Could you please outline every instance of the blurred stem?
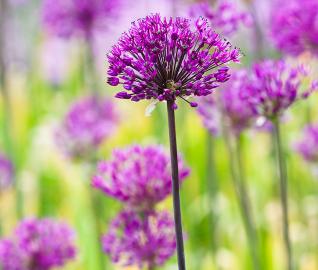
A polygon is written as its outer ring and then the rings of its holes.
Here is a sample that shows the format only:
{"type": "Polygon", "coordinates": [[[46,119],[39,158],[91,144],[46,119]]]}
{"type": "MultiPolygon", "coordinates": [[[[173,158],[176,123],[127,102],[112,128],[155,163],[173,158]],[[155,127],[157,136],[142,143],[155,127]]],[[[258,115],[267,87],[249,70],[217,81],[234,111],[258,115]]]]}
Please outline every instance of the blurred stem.
{"type": "Polygon", "coordinates": [[[86,40],[86,57],[85,70],[87,75],[86,80],[86,85],[92,93],[94,93],[97,97],[99,91],[98,78],[96,65],[94,51],[94,44],[92,35],[89,35],[86,40]]]}
{"type": "Polygon", "coordinates": [[[284,152],[281,140],[281,134],[280,127],[279,118],[273,119],[273,133],[275,141],[275,146],[277,162],[279,172],[280,192],[280,198],[282,207],[283,229],[283,234],[286,253],[287,259],[287,270],[294,270],[293,260],[292,255],[292,250],[289,232],[288,211],[288,187],[287,172],[286,163],[284,155],[284,152]]]}
{"type": "Polygon", "coordinates": [[[235,139],[231,138],[231,135],[227,127],[223,124],[223,130],[225,138],[225,141],[230,161],[230,167],[232,178],[233,183],[241,214],[243,220],[245,231],[247,238],[253,265],[253,270],[259,270],[261,269],[258,244],[256,231],[252,216],[250,201],[248,191],[243,174],[242,157],[240,141],[241,140],[240,135],[236,136],[235,135],[235,139]]]}
{"type": "Polygon", "coordinates": [[[100,221],[100,217],[103,217],[103,210],[104,210],[102,198],[99,193],[97,195],[91,186],[89,189],[91,204],[92,202],[92,210],[94,218],[94,223],[97,236],[96,239],[97,244],[98,248],[98,254],[99,266],[101,270],[102,270],[106,269],[105,260],[102,251],[101,237],[103,233],[103,228],[100,221]]]}
{"type": "Polygon", "coordinates": [[[252,0],[250,6],[252,17],[254,21],[253,33],[254,35],[254,58],[257,60],[263,59],[264,57],[264,39],[258,16],[257,11],[257,6],[256,8],[257,2],[256,0],[252,0]]]}
{"type": "Polygon", "coordinates": [[[208,198],[209,220],[211,231],[211,246],[214,258],[217,250],[217,223],[217,214],[214,207],[212,207],[216,205],[216,201],[219,187],[218,185],[218,181],[216,173],[216,169],[214,152],[214,139],[211,135],[209,131],[207,131],[206,142],[207,140],[206,155],[206,162],[207,160],[206,169],[206,181],[208,192],[208,198]]]}
{"type": "MultiPolygon", "coordinates": [[[[6,65],[4,55],[5,57],[5,46],[6,20],[9,11],[8,8],[8,4],[6,0],[0,0],[0,88],[2,97],[3,117],[3,125],[2,129],[3,135],[3,141],[6,153],[8,157],[13,162],[11,163],[16,164],[15,160],[15,156],[14,147],[12,140],[12,130],[11,121],[12,121],[10,96],[8,92],[6,80],[6,65]]],[[[19,184],[16,177],[14,175],[15,179],[14,179],[16,198],[16,206],[17,218],[19,219],[23,216],[22,205],[22,194],[20,190],[19,184]]]]}
{"type": "Polygon", "coordinates": [[[173,107],[174,101],[167,101],[167,105],[168,121],[169,129],[170,151],[171,160],[172,178],[172,185],[173,201],[174,215],[176,238],[177,246],[178,268],[180,270],[185,270],[186,268],[185,261],[184,248],[182,226],[182,222],[180,202],[180,196],[179,192],[180,186],[179,181],[178,162],[177,145],[176,136],[175,117],[175,113],[173,107]]]}

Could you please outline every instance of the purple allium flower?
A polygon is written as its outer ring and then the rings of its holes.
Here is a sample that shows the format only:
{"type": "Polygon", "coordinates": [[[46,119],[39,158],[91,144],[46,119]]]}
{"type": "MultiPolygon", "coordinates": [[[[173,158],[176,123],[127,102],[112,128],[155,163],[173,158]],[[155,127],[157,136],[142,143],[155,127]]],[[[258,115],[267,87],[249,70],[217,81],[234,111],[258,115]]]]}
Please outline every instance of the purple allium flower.
{"type": "Polygon", "coordinates": [[[304,132],[303,137],[299,142],[296,147],[298,151],[303,157],[306,161],[314,163],[318,163],[318,125],[316,124],[317,125],[308,126],[305,130],[304,132]]]}
{"type": "Polygon", "coordinates": [[[74,233],[68,226],[50,219],[45,219],[39,220],[33,219],[29,219],[22,222],[18,227],[15,234],[11,240],[1,240],[0,245],[0,265],[2,265],[4,269],[2,270],[47,270],[56,267],[62,266],[69,260],[75,258],[76,250],[74,244],[74,233]]]}
{"type": "Polygon", "coordinates": [[[141,268],[147,266],[152,269],[163,264],[172,256],[176,249],[176,245],[174,227],[174,221],[167,212],[153,212],[141,214],[138,214],[132,211],[123,211],[111,222],[108,233],[102,238],[105,253],[109,254],[113,261],[125,265],[137,265],[141,268]]]}
{"type": "Polygon", "coordinates": [[[219,93],[220,94],[219,99],[211,96],[205,98],[200,102],[198,111],[202,118],[205,126],[212,134],[216,135],[218,132],[221,115],[220,110],[224,116],[224,118],[229,126],[235,133],[239,133],[254,124],[256,119],[253,111],[250,107],[243,95],[246,89],[249,79],[247,70],[241,70],[234,73],[229,81],[227,82],[219,93]]]}
{"type": "Polygon", "coordinates": [[[7,239],[1,239],[0,242],[0,269],[3,270],[29,270],[28,265],[29,259],[27,255],[16,243],[11,240],[7,239]]]}
{"type": "Polygon", "coordinates": [[[252,70],[249,82],[244,95],[248,103],[256,115],[263,116],[271,120],[282,115],[285,110],[298,100],[306,98],[314,91],[316,87],[315,83],[306,91],[301,92],[301,81],[302,77],[307,75],[303,66],[295,68],[291,67],[283,61],[264,60],[266,61],[255,64],[252,70]]]}
{"type": "Polygon", "coordinates": [[[76,158],[90,157],[95,152],[97,147],[102,143],[104,139],[111,135],[114,131],[117,118],[115,113],[113,104],[108,100],[89,96],[91,97],[86,97],[74,103],[71,107],[58,131],[57,130],[56,139],[58,144],[69,157],[76,158]]]}
{"type": "MultiPolygon", "coordinates": [[[[169,156],[161,146],[151,146],[143,147],[137,145],[122,149],[114,150],[112,160],[99,162],[97,174],[93,178],[92,185],[101,190],[108,195],[128,204],[132,208],[141,210],[148,209],[152,209],[154,205],[167,197],[171,192],[172,187],[170,161],[169,156]]],[[[179,173],[180,181],[183,181],[190,171],[179,158],[179,173]]]]}
{"type": "MultiPolygon", "coordinates": [[[[201,18],[195,21],[193,28],[190,20],[182,18],[162,18],[158,13],[132,23],[130,31],[122,35],[117,45],[113,46],[112,50],[108,55],[109,65],[108,76],[108,83],[113,86],[120,84],[124,86],[125,90],[116,94],[117,98],[139,101],[145,99],[155,99],[159,101],[169,101],[174,102],[178,96],[183,99],[190,96],[205,96],[211,94],[212,90],[229,79],[229,68],[223,65],[233,61],[238,63],[240,55],[239,50],[231,47],[230,43],[223,39],[210,28],[206,19],[201,18]]],[[[173,108],[177,108],[175,102],[173,108]]]]}
{"type": "Polygon", "coordinates": [[[3,155],[0,154],[0,192],[4,189],[11,185],[13,181],[13,172],[14,174],[13,166],[12,162],[3,155]]]}
{"type": "Polygon", "coordinates": [[[115,0],[45,0],[43,4],[42,11],[43,22],[48,31],[58,36],[67,37],[78,34],[82,35],[86,38],[90,38],[95,30],[101,30],[103,31],[109,27],[110,19],[116,18],[120,9],[121,5],[119,0],[113,1],[115,0]]]}
{"type": "Polygon", "coordinates": [[[248,26],[250,26],[252,22],[252,18],[249,13],[237,10],[240,8],[231,0],[219,0],[215,3],[213,7],[208,0],[203,0],[205,1],[198,2],[191,5],[189,12],[190,17],[195,18],[202,16],[208,19],[211,25],[214,27],[224,35],[228,36],[233,34],[238,31],[241,24],[248,26]]]}
{"type": "Polygon", "coordinates": [[[271,28],[273,37],[277,46],[281,51],[295,55],[298,55],[305,51],[309,51],[315,55],[318,55],[318,0],[291,0],[287,1],[283,0],[276,0],[273,5],[271,19],[272,24],[271,28]]]}

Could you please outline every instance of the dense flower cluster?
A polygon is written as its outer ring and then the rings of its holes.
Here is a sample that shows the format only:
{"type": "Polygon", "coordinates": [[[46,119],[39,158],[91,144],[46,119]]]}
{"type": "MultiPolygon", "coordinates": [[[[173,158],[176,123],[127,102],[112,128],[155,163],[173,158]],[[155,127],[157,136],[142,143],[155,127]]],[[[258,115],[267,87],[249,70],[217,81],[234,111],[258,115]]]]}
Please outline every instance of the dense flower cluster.
{"type": "Polygon", "coordinates": [[[306,161],[316,163],[318,162],[318,125],[311,125],[313,126],[308,126],[305,130],[303,137],[299,142],[297,145],[297,149],[298,151],[303,157],[306,161]]]}
{"type": "Polygon", "coordinates": [[[196,17],[202,16],[208,19],[211,25],[224,35],[229,36],[237,32],[241,24],[243,24],[246,26],[250,26],[252,22],[252,18],[250,14],[246,12],[237,10],[240,8],[231,0],[218,0],[213,7],[208,0],[203,1],[192,4],[189,11],[189,15],[193,18],[198,18],[196,17]]]}
{"type": "Polygon", "coordinates": [[[276,0],[273,5],[271,18],[272,26],[272,34],[278,48],[283,51],[294,55],[298,55],[305,51],[309,51],[318,56],[318,0],[292,0],[288,1],[282,0],[276,0]]]}
{"type": "Polygon", "coordinates": [[[12,239],[4,239],[0,241],[0,266],[4,270],[47,270],[56,267],[62,266],[69,260],[75,257],[76,251],[73,241],[74,241],[74,235],[72,230],[67,226],[50,219],[37,220],[33,219],[29,219],[22,222],[18,227],[12,239]]]}
{"type": "MultiPolygon", "coordinates": [[[[108,76],[108,83],[114,87],[121,83],[126,90],[116,94],[116,98],[129,99],[136,102],[145,99],[155,99],[159,101],[167,100],[174,103],[177,97],[183,98],[191,96],[205,96],[211,94],[212,90],[229,79],[229,68],[223,65],[232,62],[238,62],[240,54],[239,50],[231,46],[229,42],[223,39],[210,28],[206,19],[201,18],[195,21],[193,28],[190,20],[182,18],[161,18],[159,14],[155,14],[133,23],[129,31],[121,36],[118,44],[114,46],[108,56],[109,65],[108,76]]],[[[194,107],[197,103],[189,103],[194,107]]],[[[173,108],[177,107],[175,102],[173,108]]]]}
{"type": "Polygon", "coordinates": [[[108,29],[109,19],[113,18],[117,15],[121,5],[119,0],[114,1],[112,0],[45,0],[43,4],[42,11],[43,22],[48,31],[58,36],[67,37],[77,34],[81,34],[86,38],[90,38],[94,30],[103,30],[108,29]]]}
{"type": "Polygon", "coordinates": [[[307,72],[303,66],[292,68],[283,61],[264,60],[266,61],[255,64],[252,70],[248,85],[245,92],[244,97],[255,114],[261,116],[271,119],[281,116],[285,110],[291,106],[297,100],[308,97],[317,85],[314,82],[308,90],[301,92],[301,80],[303,76],[308,76],[307,72]]]}
{"type": "Polygon", "coordinates": [[[13,166],[12,162],[3,155],[0,154],[0,192],[4,189],[11,185],[13,180],[13,172],[14,174],[13,166]]]}
{"type": "Polygon", "coordinates": [[[130,211],[123,211],[113,221],[110,226],[108,233],[102,238],[104,251],[110,255],[113,261],[126,265],[137,265],[141,268],[148,267],[147,269],[152,269],[156,266],[162,265],[168,258],[172,256],[176,248],[176,245],[174,229],[174,221],[167,212],[154,212],[146,213],[141,215],[130,211]]]}
{"type": "Polygon", "coordinates": [[[199,104],[198,112],[202,117],[204,124],[209,131],[214,135],[218,132],[221,115],[222,114],[227,123],[235,133],[239,133],[250,126],[255,123],[255,117],[254,113],[246,101],[243,94],[246,89],[249,79],[247,70],[241,70],[234,73],[229,81],[227,82],[219,93],[219,98],[211,97],[204,98],[199,104]]]}
{"type": "Polygon", "coordinates": [[[67,155],[73,158],[89,157],[95,152],[97,147],[103,142],[103,140],[112,134],[115,128],[117,119],[113,104],[108,100],[95,97],[85,97],[72,105],[63,122],[56,133],[56,142],[67,155]]]}
{"type": "MultiPolygon", "coordinates": [[[[161,146],[151,146],[143,147],[136,145],[125,149],[119,149],[114,151],[112,160],[100,162],[96,176],[93,177],[92,185],[101,190],[108,195],[126,203],[130,207],[137,209],[152,209],[154,205],[167,197],[171,193],[172,185],[170,164],[170,160],[169,156],[161,146]]],[[[189,173],[189,169],[185,167],[181,159],[179,159],[179,177],[182,182],[189,173]]]]}

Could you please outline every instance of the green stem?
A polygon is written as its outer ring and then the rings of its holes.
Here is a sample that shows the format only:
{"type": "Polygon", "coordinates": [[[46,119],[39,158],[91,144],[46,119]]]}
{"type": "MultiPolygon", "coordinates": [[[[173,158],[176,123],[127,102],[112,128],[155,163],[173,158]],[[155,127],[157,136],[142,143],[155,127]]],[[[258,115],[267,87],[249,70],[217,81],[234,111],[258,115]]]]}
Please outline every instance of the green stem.
{"type": "Polygon", "coordinates": [[[178,270],[185,270],[186,268],[185,259],[183,238],[182,225],[182,219],[180,201],[180,188],[179,177],[178,164],[177,143],[176,138],[175,115],[173,105],[174,101],[167,101],[168,125],[169,129],[170,152],[172,175],[172,186],[173,204],[174,216],[175,228],[177,248],[178,270]]]}
{"type": "Polygon", "coordinates": [[[101,270],[107,269],[106,268],[106,266],[103,253],[102,252],[102,246],[100,237],[102,236],[103,232],[103,228],[100,221],[100,217],[103,217],[103,210],[104,210],[102,198],[100,194],[96,194],[94,190],[91,188],[89,188],[90,195],[90,199],[92,204],[92,211],[94,219],[95,230],[97,235],[96,240],[98,247],[98,254],[99,266],[101,270]]]}
{"type": "Polygon", "coordinates": [[[292,253],[292,249],[289,232],[288,211],[288,187],[287,172],[286,163],[281,140],[281,135],[279,119],[274,119],[273,122],[274,127],[273,131],[275,142],[275,146],[277,162],[279,173],[280,193],[280,197],[282,209],[283,234],[284,240],[285,249],[287,258],[287,270],[294,270],[294,267],[292,253]]]}
{"type": "Polygon", "coordinates": [[[223,132],[224,130],[225,141],[229,157],[230,163],[230,169],[232,177],[233,184],[240,209],[241,214],[249,247],[253,265],[253,270],[260,270],[261,268],[260,259],[258,255],[258,249],[257,236],[255,226],[253,220],[248,191],[246,185],[243,174],[242,163],[241,158],[241,148],[239,145],[238,139],[234,140],[231,138],[229,130],[225,126],[223,132]]]}
{"type": "MultiPolygon", "coordinates": [[[[5,50],[5,37],[4,33],[6,32],[6,18],[8,14],[9,10],[8,4],[6,0],[0,0],[0,89],[2,97],[3,103],[3,128],[2,126],[3,134],[3,140],[6,153],[14,165],[16,165],[14,146],[12,139],[12,117],[11,113],[12,111],[10,98],[7,87],[6,78],[6,65],[4,57],[6,53],[5,50]]],[[[22,194],[20,190],[19,184],[16,177],[14,175],[14,181],[16,196],[16,210],[17,218],[19,219],[23,216],[22,201],[22,194]]]]}
{"type": "Polygon", "coordinates": [[[207,132],[207,141],[206,154],[207,154],[206,158],[207,162],[206,167],[206,183],[208,191],[208,200],[209,217],[211,241],[211,246],[214,258],[217,248],[218,243],[217,234],[218,236],[217,229],[217,214],[215,210],[216,199],[218,192],[219,187],[218,185],[218,181],[216,173],[216,169],[214,151],[214,140],[209,132],[207,132]]]}

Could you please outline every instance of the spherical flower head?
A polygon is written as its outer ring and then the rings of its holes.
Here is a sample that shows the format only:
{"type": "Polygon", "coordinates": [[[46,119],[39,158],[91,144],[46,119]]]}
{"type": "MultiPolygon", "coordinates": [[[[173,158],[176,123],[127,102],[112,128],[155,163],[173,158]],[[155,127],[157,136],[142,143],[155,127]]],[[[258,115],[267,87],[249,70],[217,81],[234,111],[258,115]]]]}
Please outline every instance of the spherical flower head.
{"type": "Polygon", "coordinates": [[[0,192],[4,189],[5,189],[11,185],[12,185],[14,171],[12,162],[4,156],[5,155],[0,154],[0,192]]]}
{"type": "Polygon", "coordinates": [[[76,253],[76,249],[74,245],[74,232],[65,224],[49,219],[35,220],[37,219],[28,219],[21,223],[16,230],[16,234],[15,239],[16,243],[21,250],[26,253],[29,259],[29,270],[44,270],[62,266],[68,261],[74,258],[76,253]]]}
{"type": "Polygon", "coordinates": [[[238,6],[234,2],[230,0],[219,0],[212,6],[208,0],[204,0],[206,1],[197,2],[191,5],[189,11],[190,17],[195,18],[202,16],[208,19],[210,23],[214,27],[216,27],[219,32],[226,36],[230,36],[236,33],[239,29],[241,25],[250,26],[252,23],[252,17],[249,13],[244,11],[240,11],[238,6]]]}
{"type": "MultiPolygon", "coordinates": [[[[123,149],[114,150],[111,161],[103,161],[99,163],[96,175],[93,178],[92,183],[93,187],[99,189],[108,195],[118,200],[126,203],[129,207],[140,210],[148,209],[152,209],[155,204],[163,200],[171,193],[172,186],[170,160],[169,156],[161,146],[150,146],[144,147],[136,145],[123,149]]],[[[183,163],[182,159],[179,157],[179,178],[182,182],[189,174],[190,170],[183,163]]]]}
{"type": "Polygon", "coordinates": [[[307,162],[316,163],[318,163],[318,125],[316,124],[317,125],[308,126],[305,130],[302,138],[298,143],[296,147],[297,150],[307,162]]]}
{"type": "Polygon", "coordinates": [[[0,269],[3,270],[29,270],[28,265],[29,262],[27,254],[13,241],[8,239],[4,239],[0,240],[0,269]]]}
{"type": "Polygon", "coordinates": [[[111,259],[116,263],[120,263],[126,266],[131,265],[137,265],[141,268],[147,266],[151,269],[156,266],[160,266],[166,262],[171,257],[175,251],[176,247],[174,228],[174,221],[168,213],[164,212],[153,212],[141,214],[131,211],[124,211],[117,216],[110,225],[108,232],[102,239],[104,252],[110,255],[111,259]]]}
{"type": "Polygon", "coordinates": [[[120,1],[106,0],[45,0],[42,7],[42,18],[45,28],[52,34],[66,38],[75,35],[81,35],[86,38],[90,38],[94,30],[103,31],[107,30],[111,18],[116,18],[121,6],[120,1]]]}
{"type": "Polygon", "coordinates": [[[159,13],[134,22],[128,32],[124,33],[108,55],[109,66],[108,73],[108,83],[113,86],[122,84],[125,90],[117,93],[115,97],[135,101],[150,99],[173,102],[173,108],[177,108],[175,101],[178,97],[184,99],[191,96],[206,96],[212,93],[213,89],[229,79],[229,68],[223,65],[232,62],[238,62],[240,55],[239,50],[231,46],[229,42],[223,39],[210,28],[206,19],[200,18],[192,25],[190,20],[182,18],[161,18],[159,13]]]}
{"type": "Polygon", "coordinates": [[[249,78],[247,70],[242,69],[233,73],[230,80],[224,84],[221,91],[219,91],[219,96],[214,96],[212,95],[205,98],[200,102],[198,111],[203,120],[203,122],[206,127],[213,135],[218,135],[220,128],[220,124],[223,119],[229,127],[234,133],[238,134],[255,124],[256,120],[255,114],[247,102],[244,96],[249,78]]]}
{"type": "Polygon", "coordinates": [[[294,55],[298,55],[307,50],[318,57],[318,1],[314,0],[292,0],[288,1],[282,0],[276,0],[273,5],[271,17],[271,27],[272,35],[277,46],[283,52],[294,55]]]}
{"type": "Polygon", "coordinates": [[[100,98],[93,96],[89,96],[79,100],[72,105],[69,111],[66,115],[63,122],[56,133],[56,139],[57,143],[66,154],[68,156],[74,159],[88,158],[93,156],[98,146],[115,131],[117,119],[113,103],[106,99],[100,98]]]}
{"type": "Polygon", "coordinates": [[[288,108],[299,99],[307,98],[317,86],[314,82],[308,90],[301,92],[301,81],[304,76],[307,76],[307,72],[302,65],[295,68],[290,66],[285,62],[281,60],[277,61],[271,60],[265,60],[265,61],[255,64],[251,72],[250,80],[248,84],[247,90],[244,95],[249,105],[257,116],[263,116],[268,119],[271,120],[281,116],[284,112],[288,108]]]}

